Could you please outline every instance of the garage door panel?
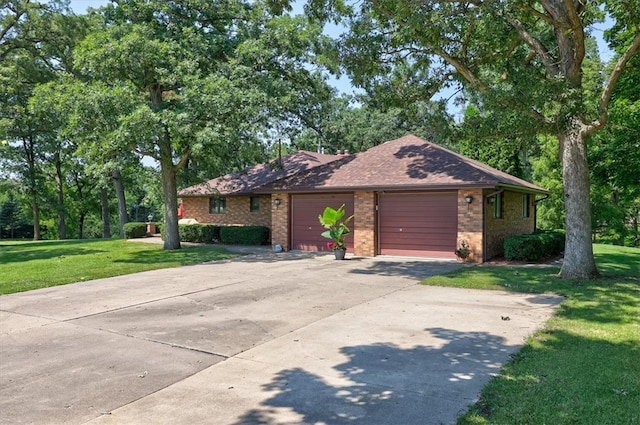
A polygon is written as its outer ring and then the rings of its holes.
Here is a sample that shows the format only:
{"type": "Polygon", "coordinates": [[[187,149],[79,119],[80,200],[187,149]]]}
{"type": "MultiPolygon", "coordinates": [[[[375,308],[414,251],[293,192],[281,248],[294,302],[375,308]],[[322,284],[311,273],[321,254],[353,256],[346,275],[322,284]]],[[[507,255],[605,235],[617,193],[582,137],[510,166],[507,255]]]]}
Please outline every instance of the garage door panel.
{"type": "Polygon", "coordinates": [[[416,194],[384,194],[380,196],[379,223],[380,253],[390,255],[407,255],[448,257],[453,258],[456,247],[457,231],[457,192],[425,193],[416,194]]]}
{"type": "MultiPolygon", "coordinates": [[[[310,251],[328,251],[327,243],[331,241],[320,234],[326,230],[319,223],[318,217],[328,205],[337,209],[343,204],[345,205],[345,218],[353,215],[354,207],[353,194],[328,194],[306,195],[292,195],[292,211],[291,215],[292,219],[292,249],[310,251]]],[[[352,230],[351,234],[345,237],[345,244],[349,250],[353,250],[353,221],[351,221],[348,227],[352,230]]]]}
{"type": "MultiPolygon", "coordinates": [[[[385,223],[381,228],[383,231],[403,233],[420,231],[426,227],[416,224],[417,220],[411,219],[411,223],[404,222],[399,219],[395,219],[393,223],[385,223]]],[[[429,222],[429,227],[435,232],[442,231],[448,233],[456,229],[456,227],[451,225],[451,217],[448,217],[441,220],[433,220],[426,218],[429,222]]]]}
{"type": "Polygon", "coordinates": [[[450,235],[446,233],[431,234],[428,238],[421,234],[398,233],[400,234],[394,234],[393,237],[386,241],[385,246],[389,244],[394,244],[409,243],[417,245],[433,245],[437,246],[443,242],[441,241],[450,235]]]}

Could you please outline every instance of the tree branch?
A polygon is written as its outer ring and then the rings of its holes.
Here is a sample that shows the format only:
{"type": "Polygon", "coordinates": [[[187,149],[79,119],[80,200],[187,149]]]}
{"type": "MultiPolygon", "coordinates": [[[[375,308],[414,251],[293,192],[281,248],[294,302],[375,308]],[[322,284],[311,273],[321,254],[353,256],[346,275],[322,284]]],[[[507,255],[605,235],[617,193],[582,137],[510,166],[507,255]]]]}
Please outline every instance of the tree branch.
{"type": "Polygon", "coordinates": [[[132,144],[132,145],[129,146],[130,149],[136,153],[143,156],[147,156],[159,161],[159,157],[155,152],[151,151],[142,150],[140,149],[136,146],[132,144]]]}
{"type": "Polygon", "coordinates": [[[640,51],[640,31],[636,33],[631,44],[627,50],[618,60],[603,90],[598,107],[600,116],[586,127],[587,134],[590,134],[603,127],[608,122],[608,110],[613,91],[617,83],[629,60],[640,51]]]}
{"type": "Polygon", "coordinates": [[[571,32],[568,36],[572,38],[574,51],[573,52],[573,58],[571,58],[571,65],[567,70],[569,79],[573,81],[581,79],[581,71],[583,60],[585,56],[585,44],[584,31],[582,21],[580,14],[584,12],[584,4],[578,1],[578,10],[573,0],[565,0],[567,15],[571,29],[571,32]]]}
{"type": "Polygon", "coordinates": [[[522,7],[535,16],[546,22],[553,27],[561,29],[566,29],[570,28],[569,25],[554,19],[550,16],[535,9],[536,8],[526,5],[522,7]]]}
{"type": "Polygon", "coordinates": [[[186,152],[181,155],[180,159],[177,164],[176,164],[174,169],[177,171],[183,168],[187,163],[191,156],[191,151],[190,147],[187,147],[186,152]]]}
{"type": "Polygon", "coordinates": [[[482,92],[486,90],[486,88],[470,69],[457,59],[445,52],[441,50],[434,50],[434,54],[439,56],[452,66],[470,83],[477,89],[482,92]]]}
{"type": "Polygon", "coordinates": [[[513,27],[514,27],[523,41],[533,48],[533,49],[540,58],[548,73],[552,75],[558,75],[560,71],[554,59],[547,50],[542,43],[530,34],[521,22],[517,19],[508,15],[505,15],[508,23],[513,27]]]}

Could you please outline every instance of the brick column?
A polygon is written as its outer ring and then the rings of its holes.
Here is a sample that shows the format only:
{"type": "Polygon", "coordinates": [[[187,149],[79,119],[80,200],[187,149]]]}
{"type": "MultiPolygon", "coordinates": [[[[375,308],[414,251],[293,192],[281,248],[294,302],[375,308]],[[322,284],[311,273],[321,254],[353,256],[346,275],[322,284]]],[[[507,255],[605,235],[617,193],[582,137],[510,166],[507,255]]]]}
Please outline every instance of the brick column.
{"type": "Polygon", "coordinates": [[[290,198],[289,194],[283,193],[275,193],[271,195],[271,230],[272,248],[276,245],[281,245],[284,251],[288,251],[290,248],[289,244],[290,236],[289,234],[290,230],[290,198]],[[276,199],[280,199],[280,204],[276,206],[276,199]]]}
{"type": "Polygon", "coordinates": [[[480,263],[483,262],[483,201],[484,201],[482,189],[462,189],[458,191],[458,232],[456,249],[460,247],[463,241],[466,241],[471,251],[469,260],[480,263]],[[467,203],[465,199],[467,195],[471,195],[473,199],[471,203],[467,203]]]}
{"type": "Polygon", "coordinates": [[[355,255],[372,257],[376,255],[375,230],[375,192],[354,192],[354,219],[353,223],[354,233],[354,251],[355,255]]]}

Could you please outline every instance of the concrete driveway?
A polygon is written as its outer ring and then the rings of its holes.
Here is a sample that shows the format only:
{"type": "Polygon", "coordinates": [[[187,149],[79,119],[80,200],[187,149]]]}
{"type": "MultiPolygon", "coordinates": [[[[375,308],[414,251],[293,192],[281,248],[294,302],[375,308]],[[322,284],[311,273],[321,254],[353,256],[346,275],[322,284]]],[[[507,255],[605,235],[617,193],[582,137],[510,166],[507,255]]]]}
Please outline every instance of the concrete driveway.
{"type": "Polygon", "coordinates": [[[148,272],[57,287],[0,297],[0,424],[74,424],[451,424],[477,397],[482,387],[537,328],[541,327],[561,300],[556,297],[421,286],[415,284],[421,278],[460,267],[455,263],[393,258],[355,259],[339,262],[326,255],[285,253],[243,257],[236,260],[148,272]]]}

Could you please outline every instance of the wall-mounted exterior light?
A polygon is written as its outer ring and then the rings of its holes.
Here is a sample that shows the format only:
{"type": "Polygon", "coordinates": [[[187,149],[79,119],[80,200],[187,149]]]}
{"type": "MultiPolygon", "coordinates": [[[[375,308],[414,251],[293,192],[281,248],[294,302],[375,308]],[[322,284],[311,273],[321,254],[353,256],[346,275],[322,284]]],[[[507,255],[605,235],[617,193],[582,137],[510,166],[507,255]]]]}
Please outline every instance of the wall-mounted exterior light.
{"type": "Polygon", "coordinates": [[[282,201],[280,198],[275,198],[274,200],[274,204],[277,206],[281,205],[282,201]]]}
{"type": "Polygon", "coordinates": [[[473,197],[470,195],[466,195],[465,198],[464,197],[466,203],[469,204],[473,201],[473,197]]]}

